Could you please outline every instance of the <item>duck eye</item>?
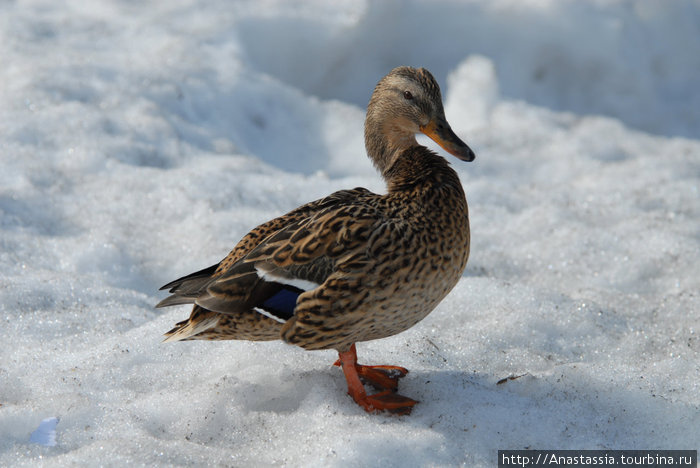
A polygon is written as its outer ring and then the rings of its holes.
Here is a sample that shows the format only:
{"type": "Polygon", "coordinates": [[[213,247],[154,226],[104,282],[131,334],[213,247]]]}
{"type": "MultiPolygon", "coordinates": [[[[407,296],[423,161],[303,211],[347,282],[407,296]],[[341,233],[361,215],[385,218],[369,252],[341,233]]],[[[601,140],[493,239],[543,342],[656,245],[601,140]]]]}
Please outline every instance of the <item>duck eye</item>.
{"type": "Polygon", "coordinates": [[[413,96],[411,92],[409,91],[404,91],[403,95],[406,100],[412,100],[413,98],[413,96]]]}

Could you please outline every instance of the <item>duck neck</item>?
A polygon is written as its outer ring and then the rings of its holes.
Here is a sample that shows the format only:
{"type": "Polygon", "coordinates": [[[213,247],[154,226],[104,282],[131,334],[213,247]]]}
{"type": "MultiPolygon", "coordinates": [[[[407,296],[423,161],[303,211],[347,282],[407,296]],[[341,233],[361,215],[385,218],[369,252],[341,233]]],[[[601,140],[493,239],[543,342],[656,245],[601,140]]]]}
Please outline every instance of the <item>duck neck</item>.
{"type": "Polygon", "coordinates": [[[368,112],[367,118],[365,122],[365,144],[368,155],[376,167],[387,181],[387,173],[395,164],[401,154],[408,149],[419,146],[414,134],[407,132],[396,125],[392,125],[384,119],[376,119],[373,113],[368,112]]]}
{"type": "Polygon", "coordinates": [[[382,174],[387,183],[388,191],[392,193],[403,191],[409,191],[422,190],[427,187],[446,189],[463,195],[463,190],[458,176],[445,159],[424,146],[417,145],[414,147],[410,147],[399,153],[393,164],[385,170],[382,174]]]}

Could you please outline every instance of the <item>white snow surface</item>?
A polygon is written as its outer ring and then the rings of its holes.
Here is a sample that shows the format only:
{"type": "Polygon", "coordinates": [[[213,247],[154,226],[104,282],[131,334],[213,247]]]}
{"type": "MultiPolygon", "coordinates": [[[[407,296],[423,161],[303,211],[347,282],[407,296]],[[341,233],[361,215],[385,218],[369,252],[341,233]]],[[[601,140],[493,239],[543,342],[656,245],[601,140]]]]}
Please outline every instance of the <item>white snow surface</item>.
{"type": "Polygon", "coordinates": [[[548,448],[569,449],[700,448],[700,4],[693,0],[574,0],[257,1],[175,0],[167,1],[0,1],[0,466],[255,465],[314,466],[495,466],[497,449],[548,448]],[[469,199],[473,242],[470,261],[460,283],[426,320],[398,336],[358,345],[360,363],[405,365],[411,372],[400,383],[400,393],[421,401],[410,416],[369,415],[351,401],[333,351],[310,352],[278,342],[161,342],[163,333],[190,314],[187,306],[155,311],[161,284],[219,261],[252,226],[342,188],[361,186],[381,192],[385,186],[363,153],[363,110],[377,80],[397,65],[427,66],[442,85],[447,119],[478,155],[473,164],[452,159],[469,199]],[[31,433],[47,418],[58,418],[55,447],[31,443],[31,433]]]}

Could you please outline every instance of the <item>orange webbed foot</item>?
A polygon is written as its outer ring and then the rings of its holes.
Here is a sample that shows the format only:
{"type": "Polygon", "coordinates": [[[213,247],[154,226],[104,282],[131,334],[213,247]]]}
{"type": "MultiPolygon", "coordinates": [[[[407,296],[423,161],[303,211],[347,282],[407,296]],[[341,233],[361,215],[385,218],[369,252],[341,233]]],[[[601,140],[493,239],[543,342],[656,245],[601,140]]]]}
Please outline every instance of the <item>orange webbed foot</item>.
{"type": "Polygon", "coordinates": [[[402,415],[406,415],[410,414],[414,406],[419,402],[388,390],[372,395],[366,395],[357,397],[351,394],[354,400],[368,412],[387,411],[394,414],[402,415]]]}
{"type": "MultiPolygon", "coordinates": [[[[407,369],[399,366],[377,365],[372,366],[366,365],[355,364],[356,371],[363,382],[371,385],[378,390],[388,390],[395,392],[398,387],[398,381],[408,373],[407,369]]],[[[336,366],[341,366],[341,362],[339,358],[334,364],[336,366]]]]}
{"type": "Polygon", "coordinates": [[[396,392],[398,387],[398,381],[408,373],[408,370],[404,368],[396,366],[374,366],[356,365],[360,378],[379,390],[389,390],[392,392],[396,392]]]}
{"type": "Polygon", "coordinates": [[[341,366],[348,383],[348,393],[352,396],[356,403],[369,412],[387,411],[396,414],[404,415],[410,413],[413,406],[419,402],[395,393],[398,386],[398,380],[408,373],[407,369],[397,366],[367,366],[357,364],[356,349],[354,343],[348,352],[339,352],[340,359],[336,361],[334,365],[341,366]],[[362,380],[383,391],[373,395],[367,395],[362,380]]]}

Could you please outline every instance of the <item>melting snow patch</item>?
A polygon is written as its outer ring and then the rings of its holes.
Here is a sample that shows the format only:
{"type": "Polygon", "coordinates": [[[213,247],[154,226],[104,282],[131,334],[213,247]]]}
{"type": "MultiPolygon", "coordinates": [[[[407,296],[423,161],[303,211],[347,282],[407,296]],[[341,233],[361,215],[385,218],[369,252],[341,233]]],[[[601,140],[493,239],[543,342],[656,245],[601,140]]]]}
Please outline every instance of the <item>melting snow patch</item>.
{"type": "Polygon", "coordinates": [[[56,427],[60,418],[54,417],[43,419],[39,426],[30,436],[30,442],[51,447],[56,446],[56,427]]]}

